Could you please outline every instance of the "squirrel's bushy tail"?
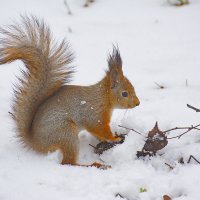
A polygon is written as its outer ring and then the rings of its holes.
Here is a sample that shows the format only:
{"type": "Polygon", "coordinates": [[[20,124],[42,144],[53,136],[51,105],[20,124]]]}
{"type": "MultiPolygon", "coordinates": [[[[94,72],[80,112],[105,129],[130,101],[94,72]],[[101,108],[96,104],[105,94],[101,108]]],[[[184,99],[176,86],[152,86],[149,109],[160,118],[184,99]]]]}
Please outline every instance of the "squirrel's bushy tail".
{"type": "Polygon", "coordinates": [[[22,61],[28,70],[22,70],[22,77],[19,77],[20,85],[15,87],[15,99],[13,107],[13,117],[16,123],[18,134],[22,141],[26,144],[31,136],[31,125],[36,112],[41,103],[55,92],[65,83],[69,81],[73,70],[69,65],[73,59],[73,57],[68,44],[64,39],[59,45],[53,41],[49,27],[42,21],[32,16],[30,17],[22,17],[22,23],[16,23],[5,28],[0,29],[1,36],[0,43],[0,64],[8,63],[18,59],[22,61]]]}

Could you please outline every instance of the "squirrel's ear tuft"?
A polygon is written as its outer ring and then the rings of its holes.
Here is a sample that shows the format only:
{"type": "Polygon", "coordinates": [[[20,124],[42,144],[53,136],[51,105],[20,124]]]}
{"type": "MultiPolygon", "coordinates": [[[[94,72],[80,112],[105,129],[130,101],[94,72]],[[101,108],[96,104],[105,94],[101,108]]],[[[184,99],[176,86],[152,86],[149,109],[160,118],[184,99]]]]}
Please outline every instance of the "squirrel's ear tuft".
{"type": "Polygon", "coordinates": [[[120,80],[123,76],[122,67],[122,62],[120,54],[118,47],[117,47],[113,45],[113,49],[112,54],[109,54],[108,57],[108,62],[109,70],[107,71],[107,75],[109,75],[110,79],[111,87],[112,89],[117,87],[120,82],[120,80]]]}
{"type": "Polygon", "coordinates": [[[108,62],[109,70],[112,70],[114,68],[122,68],[122,61],[119,50],[118,46],[114,46],[113,44],[113,49],[112,54],[109,54],[108,57],[108,62]]]}

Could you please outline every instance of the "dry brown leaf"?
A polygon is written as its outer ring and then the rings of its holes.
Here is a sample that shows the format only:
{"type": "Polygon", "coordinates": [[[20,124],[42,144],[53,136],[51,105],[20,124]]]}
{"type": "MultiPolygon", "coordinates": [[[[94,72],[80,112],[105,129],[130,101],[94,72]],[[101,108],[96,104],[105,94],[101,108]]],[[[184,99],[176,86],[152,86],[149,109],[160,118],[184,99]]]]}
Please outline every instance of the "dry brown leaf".
{"type": "Polygon", "coordinates": [[[167,195],[164,195],[163,198],[163,200],[172,200],[172,198],[167,195]]]}

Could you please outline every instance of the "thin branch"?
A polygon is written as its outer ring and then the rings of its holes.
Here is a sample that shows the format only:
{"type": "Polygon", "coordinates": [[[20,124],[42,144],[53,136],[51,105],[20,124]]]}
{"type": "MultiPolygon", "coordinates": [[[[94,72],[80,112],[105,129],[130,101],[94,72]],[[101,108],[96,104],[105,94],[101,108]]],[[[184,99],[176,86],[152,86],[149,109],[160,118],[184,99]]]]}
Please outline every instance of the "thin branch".
{"type": "Polygon", "coordinates": [[[124,128],[128,130],[130,130],[146,138],[148,137],[145,136],[141,133],[131,128],[128,128],[121,125],[118,125],[119,127],[124,128]]]}
{"type": "MultiPolygon", "coordinates": [[[[200,124],[197,125],[193,126],[193,125],[189,127],[178,127],[172,128],[168,130],[164,131],[161,132],[164,134],[166,134],[168,132],[181,129],[187,129],[186,131],[181,134],[177,136],[166,138],[168,139],[172,139],[176,138],[180,139],[180,137],[181,137],[185,134],[194,129],[195,130],[200,130],[200,128],[196,128],[200,126],[200,124]]],[[[118,125],[119,127],[124,128],[128,130],[132,131],[146,138],[148,138],[148,136],[143,136],[145,135],[139,132],[134,129],[125,127],[121,125],[118,125]]]]}
{"type": "Polygon", "coordinates": [[[163,163],[166,165],[172,170],[175,168],[173,167],[167,163],[163,163]]]}
{"type": "Polygon", "coordinates": [[[165,87],[164,86],[159,84],[155,82],[154,82],[160,89],[164,89],[165,87]]]}
{"type": "Polygon", "coordinates": [[[187,103],[187,107],[192,109],[196,111],[196,112],[200,112],[200,109],[197,108],[188,104],[187,103]]]}
{"type": "Polygon", "coordinates": [[[69,15],[73,15],[72,14],[71,10],[67,2],[67,0],[64,0],[64,4],[67,10],[69,15]]]}
{"type": "Polygon", "coordinates": [[[90,144],[88,145],[95,149],[96,147],[90,144]]]}
{"type": "Polygon", "coordinates": [[[119,197],[123,199],[130,200],[128,198],[123,196],[119,193],[118,192],[115,196],[115,197],[119,197]]]}
{"type": "Polygon", "coordinates": [[[187,163],[190,163],[191,159],[193,159],[199,164],[200,164],[200,160],[199,162],[193,155],[190,155],[190,156],[187,163]]]}
{"type": "Polygon", "coordinates": [[[193,129],[200,130],[200,129],[196,127],[200,126],[200,124],[199,124],[195,126],[192,125],[191,127],[177,127],[169,129],[170,130],[163,131],[164,134],[171,131],[175,130],[184,129],[193,129]]]}
{"type": "Polygon", "coordinates": [[[14,114],[10,112],[7,112],[13,117],[11,118],[15,118],[14,114]]]}
{"type": "MultiPolygon", "coordinates": [[[[195,129],[200,126],[200,124],[198,124],[198,125],[185,128],[185,129],[189,129],[187,130],[181,134],[180,135],[168,138],[166,139],[172,139],[176,138],[180,139],[180,137],[181,137],[190,131],[194,129],[195,129]]],[[[171,129],[171,130],[182,129],[184,128],[180,128],[176,127],[177,128],[171,129]]],[[[167,131],[168,133],[169,131],[169,130],[167,131]]]]}

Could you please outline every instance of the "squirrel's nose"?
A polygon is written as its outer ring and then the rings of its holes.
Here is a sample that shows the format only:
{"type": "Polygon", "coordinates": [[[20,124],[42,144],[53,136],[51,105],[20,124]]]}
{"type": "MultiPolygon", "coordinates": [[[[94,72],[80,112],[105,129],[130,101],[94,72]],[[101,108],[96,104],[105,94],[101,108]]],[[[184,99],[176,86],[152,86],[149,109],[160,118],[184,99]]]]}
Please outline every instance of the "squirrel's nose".
{"type": "Polygon", "coordinates": [[[138,98],[136,98],[135,103],[136,106],[139,106],[140,104],[140,102],[138,98]]]}
{"type": "Polygon", "coordinates": [[[138,102],[137,101],[136,106],[139,106],[140,104],[140,102],[138,102]]]}

